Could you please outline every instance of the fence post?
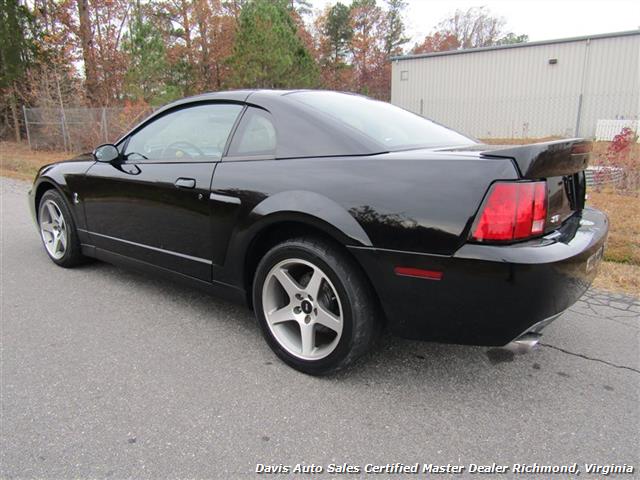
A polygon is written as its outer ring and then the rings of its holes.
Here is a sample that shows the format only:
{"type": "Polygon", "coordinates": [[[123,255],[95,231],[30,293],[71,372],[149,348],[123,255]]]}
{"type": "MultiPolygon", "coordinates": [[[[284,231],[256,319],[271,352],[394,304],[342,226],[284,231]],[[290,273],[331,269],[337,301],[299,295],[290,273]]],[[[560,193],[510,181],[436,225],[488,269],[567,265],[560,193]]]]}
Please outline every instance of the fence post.
{"type": "Polygon", "coordinates": [[[27,118],[26,108],[24,104],[23,107],[23,113],[25,124],[26,131],[28,143],[30,149],[32,148],[30,134],[29,128],[29,124],[27,118]]]}
{"type": "Polygon", "coordinates": [[[106,114],[106,107],[102,107],[102,122],[104,143],[108,143],[108,130],[106,114]]]}

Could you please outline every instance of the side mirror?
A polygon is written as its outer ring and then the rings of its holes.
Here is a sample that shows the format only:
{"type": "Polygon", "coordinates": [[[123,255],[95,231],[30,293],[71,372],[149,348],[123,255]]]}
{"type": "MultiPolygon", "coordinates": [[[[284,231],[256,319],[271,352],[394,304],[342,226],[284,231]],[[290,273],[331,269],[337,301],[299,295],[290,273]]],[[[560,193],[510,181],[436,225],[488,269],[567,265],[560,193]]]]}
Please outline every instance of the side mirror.
{"type": "Polygon", "coordinates": [[[114,161],[120,158],[120,153],[115,145],[111,144],[104,144],[94,149],[93,156],[95,157],[96,161],[109,163],[114,161]]]}

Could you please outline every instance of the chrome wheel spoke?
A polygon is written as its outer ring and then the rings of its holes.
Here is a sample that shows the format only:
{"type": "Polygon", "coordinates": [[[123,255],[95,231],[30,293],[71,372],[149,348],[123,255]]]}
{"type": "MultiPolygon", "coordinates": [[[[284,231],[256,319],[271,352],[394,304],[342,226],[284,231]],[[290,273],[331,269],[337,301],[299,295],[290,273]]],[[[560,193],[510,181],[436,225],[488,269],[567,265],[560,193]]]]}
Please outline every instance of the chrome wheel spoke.
{"type": "Polygon", "coordinates": [[[56,254],[60,252],[61,238],[59,235],[56,235],[53,242],[53,250],[54,254],[56,254]]]}
{"type": "Polygon", "coordinates": [[[63,230],[62,230],[59,237],[60,244],[63,252],[66,251],[67,240],[66,237],[66,232],[63,230]]]}
{"type": "Polygon", "coordinates": [[[285,322],[295,320],[295,316],[292,308],[288,305],[286,306],[267,314],[267,320],[270,325],[276,325],[285,322]]]}
{"type": "Polygon", "coordinates": [[[315,349],[315,328],[313,324],[300,323],[301,337],[301,353],[306,356],[311,356],[315,349]]]}
{"type": "Polygon", "coordinates": [[[50,220],[54,223],[58,223],[60,217],[57,211],[56,210],[56,206],[52,203],[54,202],[47,202],[46,206],[48,211],[50,220]]]}
{"type": "Polygon", "coordinates": [[[291,299],[301,292],[302,288],[298,284],[290,275],[285,269],[279,267],[274,274],[276,278],[280,284],[284,289],[291,299]]]}
{"type": "Polygon", "coordinates": [[[50,222],[44,222],[42,223],[41,224],[41,229],[45,232],[50,233],[48,234],[53,234],[54,229],[53,228],[53,224],[50,222]]]}
{"type": "Polygon", "coordinates": [[[53,231],[42,231],[42,237],[46,245],[47,244],[51,244],[55,238],[55,235],[53,231]]]}
{"type": "Polygon", "coordinates": [[[305,292],[310,295],[315,299],[319,298],[319,293],[322,282],[324,276],[320,270],[316,268],[313,273],[306,287],[305,288],[305,292]]]}
{"type": "Polygon", "coordinates": [[[340,318],[322,306],[318,306],[317,311],[316,322],[322,325],[339,334],[342,332],[342,322],[340,318]]]}

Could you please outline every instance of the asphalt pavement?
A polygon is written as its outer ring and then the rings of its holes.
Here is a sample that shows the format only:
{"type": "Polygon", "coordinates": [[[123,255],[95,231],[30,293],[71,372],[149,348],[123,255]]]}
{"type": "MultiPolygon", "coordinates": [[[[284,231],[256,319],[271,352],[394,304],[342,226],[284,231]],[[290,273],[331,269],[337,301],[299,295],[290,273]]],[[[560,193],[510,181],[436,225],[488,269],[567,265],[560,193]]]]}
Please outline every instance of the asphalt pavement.
{"type": "Polygon", "coordinates": [[[1,183],[1,417],[0,478],[243,478],[255,476],[256,464],[294,466],[298,463],[327,467],[330,463],[356,465],[396,463],[511,464],[631,464],[640,469],[640,300],[593,290],[546,330],[541,349],[526,355],[514,355],[486,348],[432,344],[385,337],[375,351],[351,369],[329,378],[315,378],[296,372],[280,362],[265,344],[251,313],[247,309],[164,280],[142,275],[98,262],[68,270],[57,267],[47,258],[28,212],[26,194],[29,184],[2,178],[1,183]]]}

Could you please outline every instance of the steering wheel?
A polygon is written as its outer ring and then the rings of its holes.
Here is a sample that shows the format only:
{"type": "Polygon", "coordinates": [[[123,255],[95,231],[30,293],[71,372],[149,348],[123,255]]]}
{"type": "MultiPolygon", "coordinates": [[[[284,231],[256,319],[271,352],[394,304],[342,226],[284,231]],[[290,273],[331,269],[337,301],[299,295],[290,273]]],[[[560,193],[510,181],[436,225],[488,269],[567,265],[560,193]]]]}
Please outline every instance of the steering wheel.
{"type": "Polygon", "coordinates": [[[205,156],[204,152],[194,144],[187,141],[177,141],[170,144],[162,150],[161,158],[167,158],[167,154],[172,150],[176,150],[174,156],[178,158],[177,152],[179,151],[183,153],[187,158],[192,158],[192,157],[185,148],[195,150],[201,157],[205,156]]]}

